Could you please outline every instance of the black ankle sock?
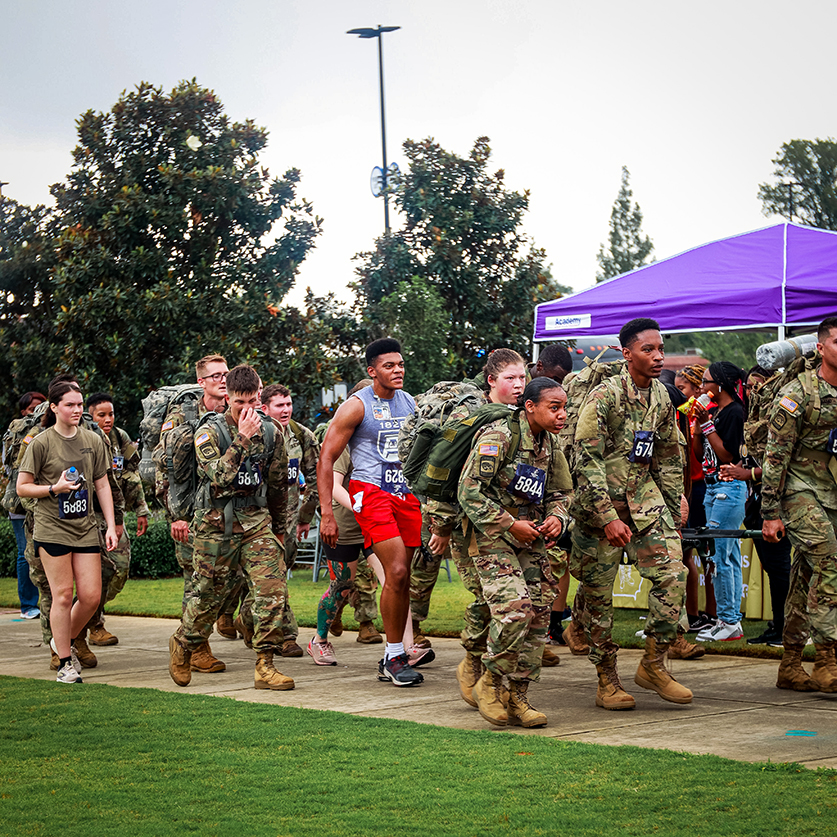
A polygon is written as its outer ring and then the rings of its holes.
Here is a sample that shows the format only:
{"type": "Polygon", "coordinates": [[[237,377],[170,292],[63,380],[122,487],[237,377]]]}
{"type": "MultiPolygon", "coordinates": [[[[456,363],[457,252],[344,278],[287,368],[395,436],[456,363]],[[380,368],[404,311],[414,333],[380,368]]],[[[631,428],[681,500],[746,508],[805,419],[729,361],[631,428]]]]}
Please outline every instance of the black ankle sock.
{"type": "Polygon", "coordinates": [[[64,658],[60,658],[59,663],[59,669],[64,667],[65,665],[70,663],[71,661],[71,657],[66,657],[64,658]]]}
{"type": "Polygon", "coordinates": [[[562,613],[558,611],[551,611],[550,616],[549,635],[554,636],[561,632],[562,613]]]}

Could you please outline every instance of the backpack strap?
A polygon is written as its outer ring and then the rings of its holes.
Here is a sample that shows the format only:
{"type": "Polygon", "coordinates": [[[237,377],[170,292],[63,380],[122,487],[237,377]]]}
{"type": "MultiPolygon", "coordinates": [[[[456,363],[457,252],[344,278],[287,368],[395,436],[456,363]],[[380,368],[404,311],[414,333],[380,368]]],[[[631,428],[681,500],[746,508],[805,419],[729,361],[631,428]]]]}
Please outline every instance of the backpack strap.
{"type": "Polygon", "coordinates": [[[299,443],[301,448],[304,448],[304,440],[305,438],[303,428],[297,423],[292,418],[289,422],[289,426],[293,434],[299,443]]]}

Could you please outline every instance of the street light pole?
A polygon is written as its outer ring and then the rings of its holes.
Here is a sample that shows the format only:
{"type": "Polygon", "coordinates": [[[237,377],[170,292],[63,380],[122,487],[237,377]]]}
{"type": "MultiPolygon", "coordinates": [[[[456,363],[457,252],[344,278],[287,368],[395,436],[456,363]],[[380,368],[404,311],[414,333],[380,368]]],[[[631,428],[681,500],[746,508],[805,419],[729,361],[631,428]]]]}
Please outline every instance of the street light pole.
{"type": "Polygon", "coordinates": [[[377,29],[365,28],[359,28],[348,30],[347,34],[354,34],[363,39],[378,38],[380,103],[381,119],[382,151],[383,160],[382,171],[382,193],[384,198],[385,230],[385,235],[389,235],[390,231],[387,182],[388,172],[386,145],[384,84],[382,38],[383,33],[399,30],[400,26],[390,26],[384,27],[379,24],[377,29]]]}

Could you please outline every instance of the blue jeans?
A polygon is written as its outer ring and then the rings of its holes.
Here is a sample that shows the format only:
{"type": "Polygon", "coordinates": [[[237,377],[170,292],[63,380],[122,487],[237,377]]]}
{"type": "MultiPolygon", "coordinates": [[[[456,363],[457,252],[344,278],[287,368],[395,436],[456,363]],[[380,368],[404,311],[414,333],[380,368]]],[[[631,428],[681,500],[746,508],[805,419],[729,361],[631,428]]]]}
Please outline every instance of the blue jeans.
{"type": "MultiPolygon", "coordinates": [[[[740,621],[741,603],[743,590],[742,563],[739,540],[735,538],[720,538],[715,540],[715,550],[714,561],[715,571],[713,576],[718,618],[729,624],[735,624],[740,621]]],[[[739,529],[744,519],[748,485],[743,481],[736,480],[729,482],[720,482],[706,486],[704,505],[708,528],[729,529],[739,529]]]]}
{"type": "Polygon", "coordinates": [[[11,521],[17,545],[17,567],[18,594],[22,612],[38,607],[39,595],[37,587],[31,580],[29,574],[29,565],[25,558],[26,538],[23,518],[18,519],[12,518],[11,521]]]}

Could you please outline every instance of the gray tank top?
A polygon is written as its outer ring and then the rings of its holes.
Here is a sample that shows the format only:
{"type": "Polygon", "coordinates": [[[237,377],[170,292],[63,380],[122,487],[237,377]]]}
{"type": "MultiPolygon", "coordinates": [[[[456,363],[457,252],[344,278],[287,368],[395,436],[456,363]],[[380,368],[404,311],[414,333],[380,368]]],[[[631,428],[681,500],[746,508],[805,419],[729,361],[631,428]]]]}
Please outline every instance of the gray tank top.
{"type": "Polygon", "coordinates": [[[356,428],[349,442],[352,464],[352,479],[373,484],[390,493],[397,494],[408,494],[409,490],[404,479],[397,449],[397,440],[400,428],[406,418],[415,412],[415,401],[411,395],[401,390],[396,390],[392,399],[381,399],[375,394],[372,386],[368,386],[353,395],[364,404],[364,418],[356,428]]]}

